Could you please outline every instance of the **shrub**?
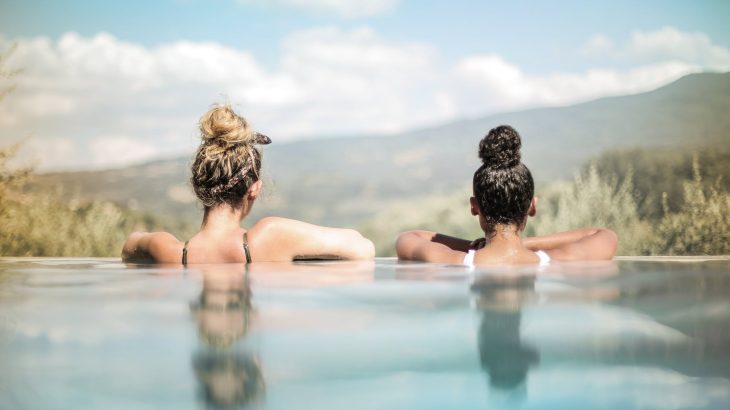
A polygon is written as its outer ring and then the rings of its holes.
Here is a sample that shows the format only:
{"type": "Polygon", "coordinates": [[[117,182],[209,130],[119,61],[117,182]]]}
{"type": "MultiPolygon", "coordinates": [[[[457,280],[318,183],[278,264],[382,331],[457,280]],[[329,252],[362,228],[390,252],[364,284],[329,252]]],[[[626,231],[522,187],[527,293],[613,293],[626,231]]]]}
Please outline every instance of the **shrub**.
{"type": "MultiPolygon", "coordinates": [[[[8,147],[0,148],[0,256],[118,256],[125,238],[131,231],[166,227],[150,215],[137,213],[109,202],[97,201],[62,200],[60,196],[48,194],[29,194],[21,192],[22,184],[32,177],[31,169],[17,169],[7,165],[20,145],[16,144],[8,147]]],[[[188,231],[187,225],[176,223],[178,230],[188,231]]]]}
{"type": "Polygon", "coordinates": [[[664,215],[657,227],[653,239],[650,243],[650,251],[655,254],[684,255],[730,254],[730,193],[721,191],[719,177],[713,186],[706,188],[701,176],[699,162],[696,155],[693,161],[693,180],[683,183],[684,195],[684,201],[679,212],[671,212],[667,203],[667,194],[663,196],[664,215]]]}
{"type": "Polygon", "coordinates": [[[583,227],[606,227],[615,231],[620,238],[618,251],[619,255],[634,255],[648,253],[647,241],[651,238],[651,229],[648,223],[641,220],[635,198],[631,172],[619,185],[617,177],[607,177],[600,175],[595,166],[590,166],[586,172],[575,177],[572,183],[558,182],[545,187],[542,198],[538,192],[538,214],[529,221],[525,234],[530,236],[545,234],[583,227]]]}

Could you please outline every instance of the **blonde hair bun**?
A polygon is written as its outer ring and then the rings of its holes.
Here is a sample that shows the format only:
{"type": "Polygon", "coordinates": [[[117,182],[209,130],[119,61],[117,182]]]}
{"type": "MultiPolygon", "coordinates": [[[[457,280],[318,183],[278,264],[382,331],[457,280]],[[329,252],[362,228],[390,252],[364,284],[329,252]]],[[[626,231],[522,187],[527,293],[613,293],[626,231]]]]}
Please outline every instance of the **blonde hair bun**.
{"type": "Polygon", "coordinates": [[[199,126],[203,143],[216,144],[226,146],[238,144],[253,143],[254,136],[246,120],[235,112],[230,105],[215,105],[200,118],[199,126]]]}
{"type": "Polygon", "coordinates": [[[229,105],[214,105],[200,117],[199,124],[202,140],[191,167],[191,183],[196,195],[207,208],[224,202],[234,207],[240,206],[250,185],[259,180],[262,154],[253,144],[265,144],[271,142],[269,138],[261,134],[253,132],[244,118],[236,113],[229,105]]]}

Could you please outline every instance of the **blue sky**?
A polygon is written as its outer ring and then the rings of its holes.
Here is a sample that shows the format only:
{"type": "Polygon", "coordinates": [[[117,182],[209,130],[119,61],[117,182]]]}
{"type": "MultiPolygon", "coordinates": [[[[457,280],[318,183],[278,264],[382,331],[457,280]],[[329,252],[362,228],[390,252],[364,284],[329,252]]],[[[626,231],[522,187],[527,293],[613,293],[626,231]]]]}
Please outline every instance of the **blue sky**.
{"type": "Polygon", "coordinates": [[[302,138],[388,133],[501,111],[574,103],[604,96],[646,91],[672,81],[690,72],[730,70],[730,1],[602,1],[510,2],[383,0],[187,0],[107,2],[95,1],[1,1],[0,6],[0,51],[18,45],[6,65],[24,70],[15,80],[18,89],[0,105],[0,144],[29,134],[33,137],[26,150],[45,168],[87,168],[114,165],[189,152],[196,142],[195,125],[198,116],[214,101],[230,101],[257,126],[284,141],[302,138]]]}
{"type": "Polygon", "coordinates": [[[182,40],[209,41],[249,50],[268,65],[276,65],[279,41],[290,32],[314,27],[335,25],[347,29],[368,25],[386,38],[396,41],[418,41],[433,45],[448,59],[486,51],[498,53],[536,73],[564,68],[566,63],[575,68],[587,67],[588,63],[571,54],[590,36],[601,33],[619,41],[627,40],[631,32],[637,30],[655,30],[669,25],[682,31],[699,31],[708,35],[714,43],[730,49],[730,2],[724,0],[708,1],[515,1],[508,2],[459,0],[444,1],[416,0],[392,1],[394,5],[381,13],[349,16],[330,10],[280,5],[259,5],[267,2],[224,0],[174,0],[109,2],[88,0],[44,1],[3,0],[0,18],[0,33],[10,37],[43,35],[56,38],[71,30],[88,37],[104,30],[121,39],[150,46],[182,40]]]}

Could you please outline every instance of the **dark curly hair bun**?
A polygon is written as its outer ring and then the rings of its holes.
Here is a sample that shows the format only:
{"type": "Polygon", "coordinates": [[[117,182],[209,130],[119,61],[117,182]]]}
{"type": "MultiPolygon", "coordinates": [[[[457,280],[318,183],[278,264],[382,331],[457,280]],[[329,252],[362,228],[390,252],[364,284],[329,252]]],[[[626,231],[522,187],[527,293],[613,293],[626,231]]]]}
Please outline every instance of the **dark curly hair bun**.
{"type": "Polygon", "coordinates": [[[479,156],[482,160],[485,167],[496,170],[510,168],[520,164],[521,156],[520,152],[521,144],[521,138],[519,134],[515,129],[508,125],[501,125],[490,130],[488,134],[479,142],[479,156]]]}

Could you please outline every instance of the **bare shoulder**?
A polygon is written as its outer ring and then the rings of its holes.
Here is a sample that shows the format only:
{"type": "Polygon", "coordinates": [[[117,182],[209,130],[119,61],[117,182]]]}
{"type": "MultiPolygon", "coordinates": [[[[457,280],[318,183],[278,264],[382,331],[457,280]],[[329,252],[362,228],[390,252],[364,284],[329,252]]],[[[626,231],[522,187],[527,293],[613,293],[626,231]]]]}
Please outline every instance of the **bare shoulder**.
{"type": "Polygon", "coordinates": [[[286,218],[270,216],[262,218],[258,221],[251,227],[250,232],[263,232],[268,231],[274,229],[279,229],[294,221],[286,218]]]}
{"type": "Polygon", "coordinates": [[[317,237],[323,234],[330,233],[333,231],[345,231],[334,228],[328,228],[297,220],[280,217],[272,217],[263,218],[253,225],[249,231],[249,237],[258,242],[270,240],[280,243],[283,240],[291,240],[295,241],[305,237],[317,237]]]}
{"type": "Polygon", "coordinates": [[[374,247],[372,242],[363,237],[360,233],[352,229],[319,226],[305,222],[292,219],[277,217],[267,217],[258,221],[249,231],[249,238],[253,260],[290,260],[304,256],[341,258],[346,259],[367,259],[374,257],[374,247]]]}
{"type": "Polygon", "coordinates": [[[290,250],[293,244],[297,244],[297,238],[300,231],[296,229],[296,225],[301,222],[285,218],[272,216],[263,218],[258,221],[247,231],[247,235],[251,254],[254,260],[264,260],[268,261],[283,260],[291,260],[290,250]]]}
{"type": "Polygon", "coordinates": [[[289,218],[271,216],[260,219],[250,230],[250,231],[255,233],[271,231],[291,230],[300,229],[315,228],[318,226],[289,218]]]}

